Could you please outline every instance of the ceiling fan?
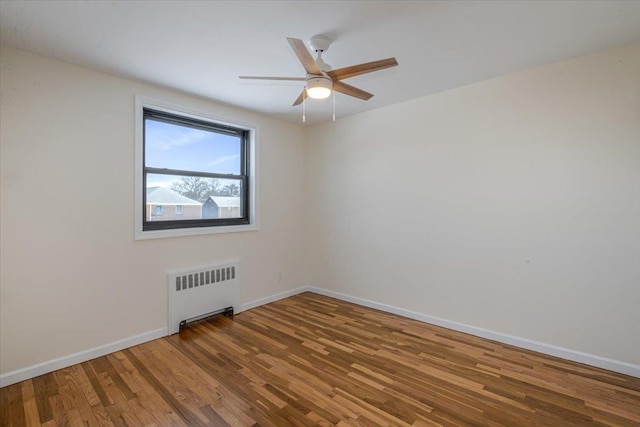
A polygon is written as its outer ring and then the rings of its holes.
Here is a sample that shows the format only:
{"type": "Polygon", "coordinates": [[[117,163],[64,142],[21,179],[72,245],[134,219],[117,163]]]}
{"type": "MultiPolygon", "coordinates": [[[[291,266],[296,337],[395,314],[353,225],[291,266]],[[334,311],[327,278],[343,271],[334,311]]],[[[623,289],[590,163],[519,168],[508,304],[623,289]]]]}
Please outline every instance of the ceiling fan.
{"type": "Polygon", "coordinates": [[[317,54],[315,61],[302,40],[289,37],[287,39],[306,72],[306,77],[277,77],[255,76],[239,76],[240,79],[305,81],[305,88],[294,102],[293,106],[301,105],[307,96],[314,99],[323,99],[329,97],[333,91],[341,93],[364,100],[370,99],[373,94],[342,82],[344,79],[396,66],[399,64],[394,57],[360,64],[333,70],[322,58],[322,53],[327,51],[332,41],[328,36],[318,35],[310,39],[309,44],[317,54]]]}

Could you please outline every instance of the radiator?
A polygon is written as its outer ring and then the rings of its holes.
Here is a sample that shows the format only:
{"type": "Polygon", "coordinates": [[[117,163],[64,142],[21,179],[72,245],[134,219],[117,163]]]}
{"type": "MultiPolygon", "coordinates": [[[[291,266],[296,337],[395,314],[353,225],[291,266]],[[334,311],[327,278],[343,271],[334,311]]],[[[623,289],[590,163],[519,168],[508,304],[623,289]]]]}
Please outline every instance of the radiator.
{"type": "Polygon", "coordinates": [[[222,312],[230,306],[238,310],[240,299],[239,261],[233,261],[216,265],[172,271],[167,272],[169,293],[168,302],[168,329],[170,335],[179,332],[181,322],[188,322],[222,312]]]}

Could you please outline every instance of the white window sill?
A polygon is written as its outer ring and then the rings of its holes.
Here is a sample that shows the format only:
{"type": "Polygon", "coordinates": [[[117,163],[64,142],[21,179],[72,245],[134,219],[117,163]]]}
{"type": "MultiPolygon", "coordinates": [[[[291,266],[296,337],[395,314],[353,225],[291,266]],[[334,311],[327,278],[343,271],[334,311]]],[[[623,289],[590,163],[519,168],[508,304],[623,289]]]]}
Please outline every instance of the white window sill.
{"type": "Polygon", "coordinates": [[[240,232],[258,231],[260,226],[253,224],[248,224],[246,225],[237,225],[213,227],[203,227],[176,229],[145,231],[136,234],[135,240],[144,240],[166,238],[183,237],[188,236],[207,235],[240,232]]]}

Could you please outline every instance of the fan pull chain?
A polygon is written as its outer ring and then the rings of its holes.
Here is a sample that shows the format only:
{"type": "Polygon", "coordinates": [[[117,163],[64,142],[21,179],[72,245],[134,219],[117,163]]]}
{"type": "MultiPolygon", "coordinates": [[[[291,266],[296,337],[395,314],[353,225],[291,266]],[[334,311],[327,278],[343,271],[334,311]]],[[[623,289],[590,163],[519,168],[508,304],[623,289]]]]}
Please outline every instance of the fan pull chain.
{"type": "Polygon", "coordinates": [[[335,122],[336,115],[335,113],[336,109],[335,96],[335,90],[332,91],[333,99],[333,122],[335,122]]]}
{"type": "MultiPolygon", "coordinates": [[[[306,102],[306,97],[304,91],[303,93],[303,99],[302,103],[303,107],[303,111],[302,120],[304,124],[306,121],[306,108],[305,110],[306,102]]],[[[306,86],[304,90],[306,91],[306,86]]]]}

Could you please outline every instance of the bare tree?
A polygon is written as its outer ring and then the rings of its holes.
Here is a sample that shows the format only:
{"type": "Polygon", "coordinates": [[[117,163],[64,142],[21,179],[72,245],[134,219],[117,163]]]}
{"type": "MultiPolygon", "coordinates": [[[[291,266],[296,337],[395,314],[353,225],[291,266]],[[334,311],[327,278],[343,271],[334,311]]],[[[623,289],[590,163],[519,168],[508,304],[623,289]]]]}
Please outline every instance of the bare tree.
{"type": "Polygon", "coordinates": [[[210,190],[210,183],[206,180],[200,177],[180,177],[179,180],[171,185],[171,189],[186,197],[202,202],[206,201],[209,196],[210,190]]]}
{"type": "Polygon", "coordinates": [[[215,196],[219,195],[220,190],[222,186],[221,182],[217,179],[216,178],[213,178],[209,179],[209,193],[207,197],[210,196],[215,196]]]}
{"type": "Polygon", "coordinates": [[[217,196],[236,197],[240,196],[240,186],[234,183],[223,185],[219,179],[213,178],[189,177],[181,177],[171,185],[171,189],[186,197],[199,201],[203,203],[211,196],[217,196]]]}
{"type": "Polygon", "coordinates": [[[234,183],[223,186],[219,191],[221,196],[233,197],[237,197],[240,196],[240,187],[236,184],[234,183]]]}

